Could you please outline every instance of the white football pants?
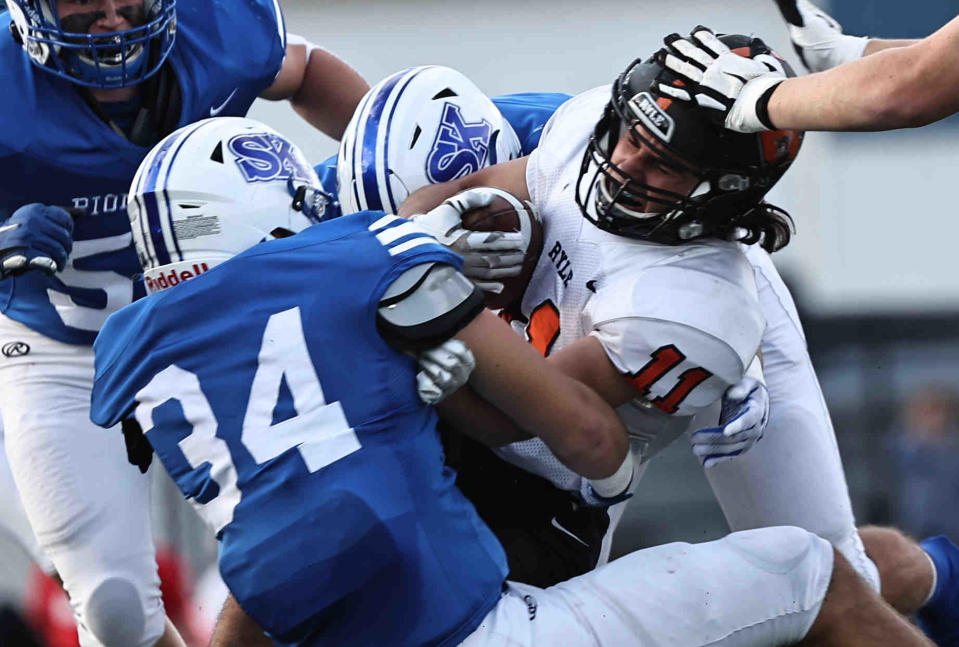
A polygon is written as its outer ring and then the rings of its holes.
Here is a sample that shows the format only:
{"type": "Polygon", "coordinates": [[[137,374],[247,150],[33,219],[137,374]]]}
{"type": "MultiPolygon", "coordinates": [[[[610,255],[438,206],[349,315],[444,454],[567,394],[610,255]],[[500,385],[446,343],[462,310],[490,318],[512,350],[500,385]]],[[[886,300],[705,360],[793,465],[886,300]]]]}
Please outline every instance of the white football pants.
{"type": "Polygon", "coordinates": [[[799,528],[777,527],[735,533],[717,541],[696,545],[674,543],[634,552],[592,572],[545,589],[510,582],[499,603],[460,647],[759,647],[794,644],[805,636],[818,614],[828,588],[834,557],[833,549],[827,541],[799,528]]]}
{"type": "Polygon", "coordinates": [[[80,642],[83,647],[151,647],[164,632],[165,622],[152,540],[149,478],[127,462],[124,441],[118,426],[108,431],[94,425],[89,418],[90,396],[94,373],[93,348],[60,343],[45,337],[0,314],[0,347],[17,342],[29,352],[12,356],[0,355],[0,413],[4,423],[6,452],[28,518],[43,551],[50,558],[63,581],[79,625],[80,642]]]}
{"type": "Polygon", "coordinates": [[[874,590],[879,591],[878,570],[866,554],[857,529],[834,431],[821,389],[809,356],[803,331],[791,296],[767,253],[756,244],[747,248],[747,256],[754,268],[760,300],[767,324],[761,344],[764,373],[771,401],[769,422],[762,439],[746,453],[704,470],[732,531],[779,525],[798,526],[825,538],[837,548],[874,590]]]}

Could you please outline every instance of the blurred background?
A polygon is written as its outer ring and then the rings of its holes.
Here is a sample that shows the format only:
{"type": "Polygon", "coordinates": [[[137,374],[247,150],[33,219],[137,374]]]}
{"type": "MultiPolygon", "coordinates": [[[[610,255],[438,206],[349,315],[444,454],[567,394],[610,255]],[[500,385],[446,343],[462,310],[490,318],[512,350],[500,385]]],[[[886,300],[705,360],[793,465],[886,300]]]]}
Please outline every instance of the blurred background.
{"type": "MultiPolygon", "coordinates": [[[[959,176],[957,121],[948,121],[918,130],[876,134],[809,134],[797,162],[769,197],[794,215],[797,233],[789,247],[773,256],[799,304],[811,353],[833,418],[859,523],[892,523],[921,536],[943,532],[959,539],[959,287],[954,269],[959,226],[946,190],[959,176]]],[[[719,31],[759,35],[802,71],[773,0],[739,0],[733,4],[702,0],[607,0],[601,3],[555,0],[457,2],[384,0],[281,0],[289,30],[329,49],[355,66],[371,84],[404,67],[436,63],[460,69],[490,95],[529,91],[579,92],[611,81],[633,58],[651,55],[669,32],[685,33],[699,23],[719,31]]],[[[616,552],[674,540],[701,541],[723,535],[727,527],[696,461],[683,438],[654,460],[617,536],[616,552]]],[[[156,537],[163,550],[167,604],[195,629],[194,643],[201,644],[225,594],[214,570],[215,544],[162,472],[155,469],[156,537]]],[[[13,538],[0,532],[0,605],[24,610],[33,623],[54,628],[44,640],[51,647],[76,644],[68,608],[13,538]]],[[[886,37],[923,37],[959,13],[959,0],[929,0],[905,4],[885,0],[821,3],[852,34],[886,37]]],[[[302,122],[287,105],[259,101],[251,114],[296,140],[315,163],[335,153],[337,145],[302,122]]],[[[0,516],[15,516],[9,491],[0,495],[0,516]]],[[[0,637],[8,635],[0,610],[0,637]]]]}

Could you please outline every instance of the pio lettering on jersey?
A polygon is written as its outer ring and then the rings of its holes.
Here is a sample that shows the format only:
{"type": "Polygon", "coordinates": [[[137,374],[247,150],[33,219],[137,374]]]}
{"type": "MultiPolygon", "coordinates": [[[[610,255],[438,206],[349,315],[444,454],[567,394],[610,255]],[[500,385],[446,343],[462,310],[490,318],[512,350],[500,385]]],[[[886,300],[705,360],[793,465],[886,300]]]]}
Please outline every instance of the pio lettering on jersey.
{"type": "Polygon", "coordinates": [[[195,277],[209,270],[209,265],[205,262],[195,262],[185,261],[164,266],[144,273],[144,281],[147,293],[152,294],[163,290],[195,277]]]}

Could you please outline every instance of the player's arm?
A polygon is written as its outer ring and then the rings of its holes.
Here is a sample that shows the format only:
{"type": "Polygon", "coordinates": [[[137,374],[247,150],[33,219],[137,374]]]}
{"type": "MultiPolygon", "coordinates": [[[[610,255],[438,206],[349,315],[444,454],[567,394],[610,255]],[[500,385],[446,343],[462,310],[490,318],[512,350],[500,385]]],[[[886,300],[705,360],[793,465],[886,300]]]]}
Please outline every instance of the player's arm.
{"type": "Polygon", "coordinates": [[[427,185],[413,192],[400,207],[397,215],[405,217],[425,213],[438,206],[449,198],[465,190],[478,187],[490,187],[502,189],[522,200],[530,200],[526,179],[528,156],[491,166],[459,179],[448,182],[427,185]]]}
{"type": "Polygon", "coordinates": [[[445,401],[439,410],[451,423],[483,442],[525,439],[530,434],[540,436],[566,466],[590,479],[604,479],[618,472],[629,459],[625,431],[614,411],[585,386],[551,368],[538,353],[515,334],[507,324],[484,309],[484,295],[453,267],[437,263],[414,266],[398,277],[384,293],[378,313],[378,328],[382,337],[397,350],[409,353],[421,353],[442,344],[453,335],[469,347],[475,360],[468,384],[445,401]]]}
{"type": "MultiPolygon", "coordinates": [[[[595,392],[580,382],[557,370],[491,312],[484,310],[456,336],[470,347],[476,358],[476,366],[469,383],[476,393],[505,413],[521,428],[541,438],[559,459],[574,471],[591,480],[605,479],[619,472],[629,457],[627,435],[617,415],[595,392]]],[[[625,489],[627,479],[617,493],[625,489]]]]}
{"type": "Polygon", "coordinates": [[[368,85],[355,69],[332,53],[311,43],[299,36],[288,34],[286,56],[281,69],[273,83],[259,96],[269,100],[279,100],[288,99],[296,112],[312,125],[334,139],[340,139],[361,98],[369,89],[368,85]]]}
{"type": "Polygon", "coordinates": [[[959,111],[959,18],[955,18],[932,35],[909,46],[886,49],[866,57],[817,74],[787,80],[777,86],[768,99],[769,121],[778,128],[793,128],[807,130],[883,130],[926,125],[959,111]]]}
{"type": "Polygon", "coordinates": [[[695,101],[706,110],[715,110],[727,128],[741,133],[780,129],[853,131],[860,130],[885,130],[926,125],[959,111],[959,20],[955,18],[929,37],[907,46],[889,47],[822,72],[799,78],[785,78],[784,71],[768,61],[744,58],[731,53],[707,28],[698,27],[686,38],[667,36],[664,64],[674,77],[655,84],[658,93],[684,101],[695,101]]]}

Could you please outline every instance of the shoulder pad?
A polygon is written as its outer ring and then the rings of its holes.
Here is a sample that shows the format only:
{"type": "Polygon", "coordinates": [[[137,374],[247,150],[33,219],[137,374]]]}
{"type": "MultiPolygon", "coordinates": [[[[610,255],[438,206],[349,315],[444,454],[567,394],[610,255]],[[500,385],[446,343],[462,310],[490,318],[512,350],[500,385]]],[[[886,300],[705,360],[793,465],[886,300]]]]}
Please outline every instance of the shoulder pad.
{"type": "Polygon", "coordinates": [[[474,318],[484,306],[484,294],[453,266],[439,263],[425,263],[406,270],[389,286],[381,299],[378,314],[378,325],[381,335],[393,346],[403,350],[417,350],[434,346],[451,337],[474,318]]]}

